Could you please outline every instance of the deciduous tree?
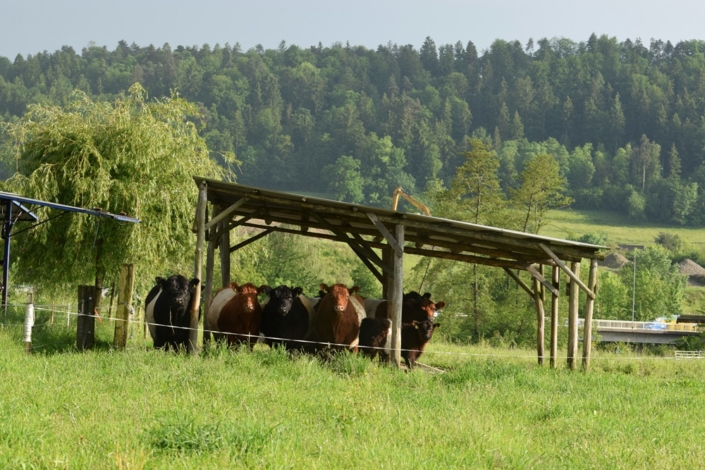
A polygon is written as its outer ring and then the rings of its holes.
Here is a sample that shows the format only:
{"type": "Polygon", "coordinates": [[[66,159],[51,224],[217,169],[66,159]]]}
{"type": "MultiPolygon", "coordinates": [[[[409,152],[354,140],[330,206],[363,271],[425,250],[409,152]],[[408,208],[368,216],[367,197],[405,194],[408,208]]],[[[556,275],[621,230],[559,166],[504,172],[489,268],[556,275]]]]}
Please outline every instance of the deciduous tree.
{"type": "MultiPolygon", "coordinates": [[[[18,236],[13,247],[17,271],[16,281],[31,283],[41,279],[42,285],[59,289],[87,282],[94,274],[99,284],[105,270],[115,270],[124,262],[134,263],[142,286],[158,274],[184,270],[191,258],[194,239],[191,229],[194,217],[197,189],[192,176],[222,178],[225,172],[210,157],[204,139],[199,136],[196,124],[199,114],[196,106],[175,95],[168,99],[149,101],[143,88],[137,84],[113,102],[95,102],[79,91],[66,107],[36,105],[18,122],[7,127],[13,141],[19,171],[5,183],[5,189],[36,199],[130,215],[141,220],[141,224],[123,224],[110,220],[79,215],[68,215],[54,219],[18,236]],[[103,244],[102,256],[96,257],[99,239],[103,244]]],[[[38,208],[39,217],[46,219],[49,211],[45,208],[38,208]]]]}

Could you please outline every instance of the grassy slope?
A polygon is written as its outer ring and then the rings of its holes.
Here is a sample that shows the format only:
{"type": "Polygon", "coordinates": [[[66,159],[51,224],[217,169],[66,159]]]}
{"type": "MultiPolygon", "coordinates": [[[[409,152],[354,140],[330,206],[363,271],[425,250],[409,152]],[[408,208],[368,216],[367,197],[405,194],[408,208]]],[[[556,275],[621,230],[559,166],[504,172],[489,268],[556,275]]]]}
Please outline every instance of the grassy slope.
{"type": "Polygon", "coordinates": [[[574,236],[578,237],[588,232],[607,234],[608,243],[623,244],[653,244],[655,238],[659,232],[667,232],[679,235],[681,239],[692,244],[697,248],[705,248],[705,231],[701,228],[674,226],[667,227],[646,223],[633,222],[623,215],[614,212],[583,210],[555,210],[548,213],[548,224],[540,231],[542,235],[564,238],[574,236]]]}
{"type": "MultiPolygon", "coordinates": [[[[661,231],[676,234],[684,241],[700,252],[705,251],[705,230],[701,228],[673,226],[660,226],[647,223],[634,222],[622,215],[614,212],[581,210],[556,210],[548,212],[548,222],[540,234],[559,238],[578,237],[587,233],[607,233],[607,245],[628,244],[634,244],[653,245],[656,237],[661,231]]],[[[705,288],[692,286],[687,288],[683,304],[683,313],[698,313],[704,308],[705,288]]]]}
{"type": "Polygon", "coordinates": [[[0,387],[0,451],[0,468],[215,468],[349,468],[359,465],[387,468],[698,468],[705,457],[705,423],[697,411],[705,407],[705,361],[678,361],[596,353],[590,374],[568,372],[561,358],[559,370],[536,367],[533,352],[431,344],[423,362],[447,368],[447,373],[433,375],[420,371],[409,373],[372,364],[362,358],[347,356],[324,365],[308,356],[291,361],[286,355],[258,347],[254,353],[218,350],[204,357],[189,357],[147,350],[145,342],[134,340],[124,353],[106,348],[111,329],[99,325],[102,350],[76,354],[63,326],[37,327],[35,344],[46,346],[28,357],[21,350],[21,327],[0,328],[0,349],[3,353],[3,377],[0,387]]]}

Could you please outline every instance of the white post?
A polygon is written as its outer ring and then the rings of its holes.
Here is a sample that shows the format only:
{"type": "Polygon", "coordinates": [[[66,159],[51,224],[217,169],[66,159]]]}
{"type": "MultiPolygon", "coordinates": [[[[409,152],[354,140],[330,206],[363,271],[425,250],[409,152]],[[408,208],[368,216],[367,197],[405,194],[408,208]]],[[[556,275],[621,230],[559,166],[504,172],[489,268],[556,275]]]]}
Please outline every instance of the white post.
{"type": "Polygon", "coordinates": [[[69,328],[70,324],[70,303],[68,303],[67,306],[66,319],[67,317],[66,327],[69,328]]]}
{"type": "Polygon", "coordinates": [[[633,285],[632,308],[632,329],[634,328],[635,314],[635,301],[636,279],[636,272],[637,252],[637,248],[635,247],[633,251],[634,251],[633,270],[633,285]]]}
{"type": "Polygon", "coordinates": [[[30,353],[32,350],[32,328],[34,324],[34,315],[33,294],[29,293],[25,311],[24,334],[24,348],[26,353],[30,353]]]}

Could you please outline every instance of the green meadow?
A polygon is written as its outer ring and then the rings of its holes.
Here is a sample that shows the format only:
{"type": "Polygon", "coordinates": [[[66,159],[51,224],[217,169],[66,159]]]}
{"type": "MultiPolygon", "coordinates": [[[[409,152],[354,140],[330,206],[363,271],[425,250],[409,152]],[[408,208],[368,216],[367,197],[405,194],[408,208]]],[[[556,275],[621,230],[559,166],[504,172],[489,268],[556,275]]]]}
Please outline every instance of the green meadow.
{"type": "Polygon", "coordinates": [[[608,244],[638,244],[647,245],[654,244],[654,240],[660,232],[666,232],[678,235],[682,240],[692,245],[697,249],[705,249],[705,229],[701,228],[674,226],[666,226],[645,222],[634,222],[624,215],[616,212],[593,210],[555,210],[549,211],[546,224],[541,230],[540,234],[560,238],[576,238],[587,233],[606,234],[608,244]]]}
{"type": "Polygon", "coordinates": [[[704,459],[705,361],[596,351],[590,372],[570,371],[565,367],[565,351],[561,351],[557,369],[537,366],[534,351],[431,342],[420,362],[439,369],[418,369],[407,372],[346,353],[325,362],[310,356],[291,358],[288,354],[259,345],[252,352],[214,348],[195,357],[153,350],[136,327],[125,351],[111,349],[112,325],[108,320],[98,324],[95,350],[87,352],[75,351],[75,326],[58,321],[52,326],[43,312],[34,330],[34,353],[25,354],[22,343],[21,311],[4,319],[0,334],[2,374],[0,390],[0,468],[77,469],[301,468],[318,469],[366,467],[385,468],[700,468],[704,459]]]}

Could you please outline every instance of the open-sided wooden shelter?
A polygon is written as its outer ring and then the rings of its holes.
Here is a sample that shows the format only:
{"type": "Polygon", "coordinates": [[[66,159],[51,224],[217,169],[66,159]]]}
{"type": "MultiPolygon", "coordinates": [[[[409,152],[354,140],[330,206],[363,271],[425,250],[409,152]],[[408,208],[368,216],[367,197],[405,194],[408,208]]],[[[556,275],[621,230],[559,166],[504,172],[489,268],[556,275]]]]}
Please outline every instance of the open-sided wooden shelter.
{"type": "MultiPolygon", "coordinates": [[[[555,367],[557,351],[558,304],[560,271],[564,271],[571,280],[569,290],[569,319],[568,366],[575,369],[578,350],[578,288],[587,293],[583,349],[583,365],[586,369],[590,363],[591,325],[597,279],[597,261],[603,259],[605,247],[424,215],[420,215],[280,192],[199,177],[193,177],[199,189],[195,228],[198,235],[195,255],[195,277],[201,279],[204,248],[207,242],[205,301],[208,306],[213,290],[213,273],[215,246],[219,246],[222,268],[221,279],[223,287],[230,283],[230,253],[274,232],[283,232],[347,243],[382,284],[393,325],[392,347],[396,364],[400,362],[403,259],[405,253],[486,265],[502,268],[533,298],[536,306],[538,327],[537,342],[538,362],[544,364],[544,289],[551,293],[550,365],[555,367]],[[260,233],[231,247],[229,232],[239,226],[261,229],[260,233]],[[591,260],[588,285],[579,279],[580,262],[583,258],[591,260]],[[533,279],[532,287],[523,282],[514,270],[528,271],[533,279]],[[543,266],[552,266],[551,280],[543,277],[543,266]],[[213,210],[206,210],[209,202],[213,210]],[[381,257],[374,249],[381,249],[381,257]]],[[[198,326],[198,311],[192,313],[192,328],[198,326]]],[[[192,329],[191,345],[195,348],[197,331],[192,329]]]]}

